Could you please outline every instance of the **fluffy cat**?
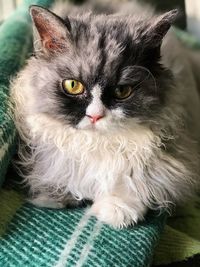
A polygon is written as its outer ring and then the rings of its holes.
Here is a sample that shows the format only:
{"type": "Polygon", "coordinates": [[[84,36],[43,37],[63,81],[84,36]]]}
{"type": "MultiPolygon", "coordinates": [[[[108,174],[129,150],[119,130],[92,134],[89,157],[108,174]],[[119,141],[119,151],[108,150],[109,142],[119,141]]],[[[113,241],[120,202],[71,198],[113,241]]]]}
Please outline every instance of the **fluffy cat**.
{"type": "Polygon", "coordinates": [[[74,7],[69,8],[66,4],[56,5],[57,15],[61,11],[62,18],[39,6],[31,6],[30,11],[34,25],[35,55],[29,59],[25,67],[13,82],[11,96],[14,103],[15,122],[22,142],[19,148],[22,169],[25,169],[24,177],[30,188],[33,203],[39,206],[61,208],[75,201],[86,199],[94,201],[88,213],[115,227],[121,227],[136,223],[143,218],[148,208],[158,208],[167,207],[172,203],[180,203],[192,195],[199,184],[199,170],[198,145],[200,129],[200,102],[197,84],[198,77],[193,70],[198,68],[197,53],[195,55],[184,47],[176,38],[172,30],[168,31],[177,16],[177,9],[163,14],[157,14],[149,7],[142,7],[134,1],[116,5],[109,2],[102,3],[95,1],[88,3],[91,10],[74,7]]]}

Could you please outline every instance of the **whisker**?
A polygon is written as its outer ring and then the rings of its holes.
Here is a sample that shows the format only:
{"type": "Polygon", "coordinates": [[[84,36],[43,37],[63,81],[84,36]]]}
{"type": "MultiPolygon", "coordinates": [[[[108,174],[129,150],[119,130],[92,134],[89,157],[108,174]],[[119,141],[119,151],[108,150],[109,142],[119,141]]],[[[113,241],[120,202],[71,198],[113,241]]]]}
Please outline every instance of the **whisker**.
{"type": "Polygon", "coordinates": [[[153,79],[154,83],[155,90],[157,91],[158,87],[157,88],[157,83],[155,78],[151,71],[145,67],[138,65],[133,65],[135,66],[130,66],[129,69],[134,69],[132,70],[136,69],[140,69],[146,71],[148,74],[149,75],[145,77],[144,80],[143,80],[138,84],[137,84],[135,88],[137,88],[139,86],[150,77],[153,79]]]}

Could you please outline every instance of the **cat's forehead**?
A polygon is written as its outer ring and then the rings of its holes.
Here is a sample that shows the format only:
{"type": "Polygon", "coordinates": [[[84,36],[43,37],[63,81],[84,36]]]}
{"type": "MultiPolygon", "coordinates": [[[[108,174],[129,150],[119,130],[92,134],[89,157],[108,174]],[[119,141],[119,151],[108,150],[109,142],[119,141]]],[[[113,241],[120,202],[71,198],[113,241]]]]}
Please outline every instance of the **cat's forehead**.
{"type": "MultiPolygon", "coordinates": [[[[129,21],[125,18],[114,16],[108,16],[100,15],[98,16],[90,16],[83,20],[82,19],[76,20],[72,20],[72,27],[71,34],[77,49],[82,50],[78,52],[89,50],[92,52],[97,52],[100,50],[104,50],[109,54],[106,56],[111,56],[112,51],[117,55],[121,54],[122,50],[127,46],[127,42],[130,42],[131,39],[134,44],[133,30],[130,30],[130,25],[129,21]]],[[[134,31],[137,31],[136,23],[134,23],[134,31]]]]}
{"type": "MultiPolygon", "coordinates": [[[[84,20],[71,20],[72,27],[71,32],[73,43],[74,48],[73,61],[70,67],[75,72],[74,75],[81,75],[85,77],[93,77],[95,80],[95,76],[105,76],[114,78],[114,73],[118,74],[117,73],[118,69],[122,67],[124,61],[125,63],[129,57],[130,60],[131,53],[134,53],[133,49],[131,50],[133,46],[134,41],[129,30],[127,21],[120,20],[113,17],[105,20],[106,16],[101,16],[97,17],[89,17],[84,20]]],[[[65,60],[66,64],[69,63],[69,60],[65,60]]],[[[68,53],[66,51],[66,57],[68,57],[68,53]]]]}

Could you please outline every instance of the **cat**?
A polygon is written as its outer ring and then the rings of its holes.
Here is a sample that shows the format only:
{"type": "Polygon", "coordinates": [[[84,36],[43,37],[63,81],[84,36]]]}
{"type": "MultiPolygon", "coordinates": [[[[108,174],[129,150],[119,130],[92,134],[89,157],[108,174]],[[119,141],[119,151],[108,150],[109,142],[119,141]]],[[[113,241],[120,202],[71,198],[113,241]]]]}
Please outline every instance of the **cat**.
{"type": "Polygon", "coordinates": [[[25,67],[12,82],[11,97],[14,107],[14,119],[20,138],[19,153],[21,170],[24,170],[24,181],[29,185],[32,204],[43,207],[62,208],[73,203],[77,204],[84,199],[94,202],[87,212],[100,220],[117,228],[133,225],[144,218],[148,209],[156,209],[167,208],[176,203],[182,203],[194,194],[199,185],[199,149],[198,142],[200,138],[200,103],[198,87],[198,77],[192,69],[198,70],[200,61],[198,62],[199,54],[188,49],[177,39],[171,26],[178,16],[178,10],[172,10],[163,14],[156,14],[152,8],[139,5],[136,1],[128,2],[88,1],[88,5],[84,8],[74,6],[70,8],[65,2],[55,5],[54,12],[38,6],[30,6],[30,12],[34,27],[34,55],[28,61],[25,67]]]}

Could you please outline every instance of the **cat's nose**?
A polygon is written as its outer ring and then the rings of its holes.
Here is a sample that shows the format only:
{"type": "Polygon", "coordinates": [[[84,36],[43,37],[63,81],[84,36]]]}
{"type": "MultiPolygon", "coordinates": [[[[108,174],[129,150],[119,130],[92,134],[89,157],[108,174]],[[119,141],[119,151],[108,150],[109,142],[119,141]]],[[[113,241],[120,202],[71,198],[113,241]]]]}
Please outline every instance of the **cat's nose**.
{"type": "Polygon", "coordinates": [[[86,114],[87,118],[88,116],[90,120],[93,124],[95,123],[99,120],[104,117],[103,113],[102,115],[90,115],[86,114]]]}

